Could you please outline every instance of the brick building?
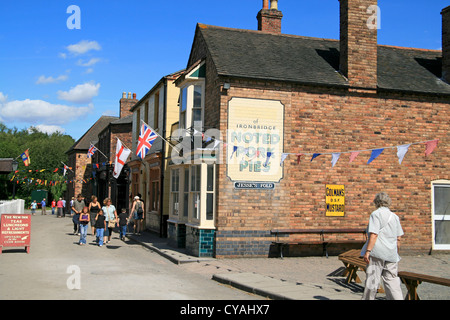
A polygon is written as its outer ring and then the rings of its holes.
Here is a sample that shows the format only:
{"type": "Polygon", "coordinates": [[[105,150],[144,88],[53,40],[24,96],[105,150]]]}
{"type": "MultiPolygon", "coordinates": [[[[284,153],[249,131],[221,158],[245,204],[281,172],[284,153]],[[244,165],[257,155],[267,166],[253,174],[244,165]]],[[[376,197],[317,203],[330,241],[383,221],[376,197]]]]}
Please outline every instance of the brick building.
{"type": "MultiPolygon", "coordinates": [[[[443,9],[443,51],[386,46],[377,44],[377,29],[368,23],[372,14],[366,9],[377,4],[377,0],[340,0],[340,41],[281,34],[282,14],[273,0],[269,10],[269,1],[263,1],[263,8],[258,15],[258,30],[241,30],[198,24],[185,74],[176,81],[181,90],[180,127],[188,128],[198,121],[207,137],[209,128],[218,128],[222,134],[218,140],[223,142],[215,153],[202,151],[185,152],[183,164],[172,158],[171,173],[169,237],[173,242],[200,256],[232,257],[241,256],[268,256],[272,251],[272,229],[365,228],[373,208],[372,201],[376,193],[386,191],[394,201],[391,209],[399,215],[405,234],[402,241],[401,253],[428,253],[433,250],[450,249],[450,235],[447,204],[450,196],[449,154],[450,122],[450,7],[443,9]],[[345,209],[339,214],[327,214],[326,187],[336,185],[345,187],[345,209]],[[438,139],[440,145],[425,158],[425,143],[413,144],[438,139]],[[398,160],[395,147],[412,143],[402,163],[398,160]],[[371,149],[385,149],[374,161],[368,164],[371,149]],[[362,151],[350,164],[347,152],[362,151]],[[331,153],[341,154],[340,160],[332,167],[331,153]]],[[[312,246],[289,247],[290,254],[315,250],[312,246]]],[[[293,241],[314,236],[290,236],[293,241]]],[[[355,235],[343,234],[342,239],[352,239],[355,235]]],[[[345,248],[336,247],[335,253],[345,248]]]]}
{"type": "Polygon", "coordinates": [[[68,182],[69,180],[66,196],[67,204],[71,199],[71,198],[81,194],[87,197],[93,194],[95,189],[96,191],[95,183],[92,179],[92,165],[91,160],[87,156],[91,141],[94,144],[98,141],[98,134],[112,121],[117,120],[117,117],[107,116],[102,116],[92,125],[80,139],[76,141],[72,147],[65,153],[68,155],[68,161],[67,165],[72,169],[67,171],[68,182]]]}
{"type": "Polygon", "coordinates": [[[147,124],[166,140],[170,139],[173,130],[177,127],[180,90],[175,85],[175,81],[182,72],[180,71],[162,77],[133,107],[130,111],[132,114],[132,130],[130,130],[130,139],[132,136],[132,141],[129,145],[133,152],[127,165],[130,169],[131,181],[131,193],[132,197],[140,194],[145,205],[144,226],[147,229],[158,233],[165,237],[167,228],[166,223],[168,217],[169,205],[168,199],[170,179],[167,168],[168,160],[172,148],[159,137],[154,142],[149,152],[144,159],[139,158],[136,151],[141,128],[141,120],[147,124]]]}
{"type": "MultiPolygon", "coordinates": [[[[119,117],[113,116],[101,116],[66,153],[68,156],[68,161],[67,165],[72,169],[67,172],[69,182],[66,194],[66,201],[70,201],[71,198],[81,194],[90,202],[90,195],[96,195],[101,202],[105,197],[110,197],[117,194],[116,189],[117,182],[110,178],[113,176],[109,172],[111,168],[110,162],[114,163],[116,143],[118,137],[125,143],[131,144],[131,132],[132,114],[130,110],[137,101],[135,93],[133,96],[129,92],[128,96],[124,93],[120,102],[120,106],[119,117]],[[87,156],[91,143],[95,145],[107,158],[97,151],[92,158],[88,158],[87,156]],[[115,186],[111,192],[111,184],[115,186]]],[[[120,178],[119,185],[123,185],[125,177],[126,169],[120,178]]],[[[122,198],[125,190],[120,193],[122,198]]],[[[125,205],[121,201],[120,205],[125,205]]]]}
{"type": "Polygon", "coordinates": [[[112,204],[119,210],[123,208],[129,209],[129,186],[130,182],[129,175],[129,168],[125,165],[117,179],[113,177],[113,170],[116,154],[117,139],[120,139],[125,146],[131,149],[132,141],[132,130],[133,114],[131,110],[138,101],[135,94],[128,93],[128,95],[124,92],[119,102],[119,113],[120,117],[116,118],[105,126],[98,134],[96,146],[100,152],[96,152],[92,158],[92,166],[94,171],[95,179],[94,193],[100,201],[108,197],[112,199],[112,204]]]}

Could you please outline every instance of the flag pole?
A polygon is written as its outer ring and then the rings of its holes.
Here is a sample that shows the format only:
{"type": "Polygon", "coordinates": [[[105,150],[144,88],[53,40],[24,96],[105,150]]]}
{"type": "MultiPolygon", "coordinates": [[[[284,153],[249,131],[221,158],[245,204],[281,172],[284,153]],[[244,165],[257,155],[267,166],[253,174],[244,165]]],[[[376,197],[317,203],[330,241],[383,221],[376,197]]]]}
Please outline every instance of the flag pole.
{"type": "Polygon", "coordinates": [[[131,151],[133,149],[128,148],[123,142],[123,141],[118,138],[117,137],[118,142],[119,140],[123,146],[131,151]]]}
{"type": "Polygon", "coordinates": [[[109,160],[109,158],[102,152],[96,147],[94,143],[90,142],[90,144],[94,146],[96,148],[96,152],[97,151],[107,159],[109,160]]]}
{"type": "Polygon", "coordinates": [[[142,123],[146,125],[157,135],[164,141],[168,144],[175,150],[178,152],[179,155],[179,150],[172,144],[164,138],[157,132],[141,119],[141,126],[142,124],[142,123]]]}
{"type": "Polygon", "coordinates": [[[66,167],[67,167],[67,169],[73,172],[74,174],[74,172],[71,168],[61,161],[62,164],[66,167]]]}

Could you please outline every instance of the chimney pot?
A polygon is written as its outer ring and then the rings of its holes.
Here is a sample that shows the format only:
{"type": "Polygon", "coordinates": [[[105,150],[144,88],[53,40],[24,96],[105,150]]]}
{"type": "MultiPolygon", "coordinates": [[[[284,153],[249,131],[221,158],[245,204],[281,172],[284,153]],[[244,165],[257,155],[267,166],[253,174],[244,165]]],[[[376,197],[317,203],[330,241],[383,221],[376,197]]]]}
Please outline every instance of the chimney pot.
{"type": "Polygon", "coordinates": [[[131,92],[128,92],[128,99],[131,99],[131,92]]]}
{"type": "Polygon", "coordinates": [[[263,0],[263,9],[269,9],[269,0],[263,0]]]}
{"type": "Polygon", "coordinates": [[[136,93],[133,93],[133,98],[135,101],[137,96],[136,93]]]}
{"type": "Polygon", "coordinates": [[[126,92],[123,92],[122,97],[122,99],[126,99],[126,92]]]}
{"type": "Polygon", "coordinates": [[[270,10],[278,10],[278,0],[271,0],[271,3],[270,10]]]}

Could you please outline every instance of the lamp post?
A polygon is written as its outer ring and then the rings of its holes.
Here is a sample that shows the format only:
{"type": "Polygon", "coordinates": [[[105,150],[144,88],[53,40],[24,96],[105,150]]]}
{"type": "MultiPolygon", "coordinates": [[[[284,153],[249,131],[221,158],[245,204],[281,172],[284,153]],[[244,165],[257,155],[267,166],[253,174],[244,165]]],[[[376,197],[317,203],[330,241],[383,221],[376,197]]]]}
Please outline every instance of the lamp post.
{"type": "MultiPolygon", "coordinates": [[[[17,171],[18,167],[18,163],[15,158],[12,162],[12,168],[13,172],[17,171]]],[[[16,183],[13,182],[13,195],[12,199],[14,200],[15,199],[16,187],[16,183]]]]}

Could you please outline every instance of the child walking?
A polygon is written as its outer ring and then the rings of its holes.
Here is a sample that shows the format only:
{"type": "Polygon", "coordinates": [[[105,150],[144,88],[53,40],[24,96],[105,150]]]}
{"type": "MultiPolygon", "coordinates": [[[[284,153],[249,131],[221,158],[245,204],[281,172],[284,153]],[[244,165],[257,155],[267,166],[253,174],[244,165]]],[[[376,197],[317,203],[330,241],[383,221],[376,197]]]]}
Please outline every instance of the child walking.
{"type": "Polygon", "coordinates": [[[90,219],[89,209],[88,207],[84,207],[81,214],[80,215],[79,219],[80,225],[80,238],[79,245],[83,245],[87,243],[86,242],[87,231],[90,219]]]}
{"type": "Polygon", "coordinates": [[[126,233],[127,229],[128,220],[128,216],[124,207],[121,211],[121,212],[119,215],[119,222],[120,238],[121,240],[125,240],[126,233]]]}
{"type": "Polygon", "coordinates": [[[96,218],[96,222],[95,224],[97,241],[99,246],[102,247],[103,245],[104,239],[103,239],[106,226],[106,222],[105,217],[102,210],[100,210],[97,215],[96,218]]]}

